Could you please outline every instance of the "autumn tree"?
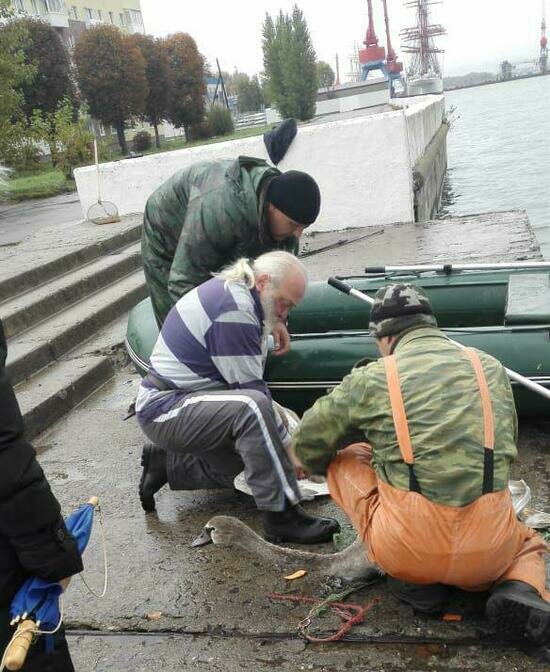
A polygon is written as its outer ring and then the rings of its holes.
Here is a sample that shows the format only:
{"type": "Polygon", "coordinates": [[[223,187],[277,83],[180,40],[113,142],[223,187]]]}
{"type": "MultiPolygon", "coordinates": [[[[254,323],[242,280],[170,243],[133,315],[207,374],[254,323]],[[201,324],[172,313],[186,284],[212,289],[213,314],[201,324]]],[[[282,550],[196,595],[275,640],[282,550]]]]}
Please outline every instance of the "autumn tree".
{"type": "Polygon", "coordinates": [[[173,88],[168,111],[168,120],[175,126],[179,128],[183,127],[187,138],[191,124],[197,124],[204,118],[204,112],[206,91],[205,74],[205,62],[203,57],[199,52],[195,41],[189,34],[179,32],[171,35],[164,39],[164,46],[167,51],[170,65],[173,88]]]}
{"type": "Polygon", "coordinates": [[[168,54],[164,42],[149,35],[135,34],[131,38],[140,50],[145,62],[145,71],[149,92],[145,102],[143,118],[154,127],[156,148],[160,148],[160,141],[158,127],[168,116],[170,97],[173,89],[171,69],[168,54]]]}
{"type": "Polygon", "coordinates": [[[283,117],[296,117],[303,120],[309,119],[314,115],[317,89],[316,57],[305,18],[298,6],[294,5],[291,15],[280,12],[275,22],[267,14],[263,27],[264,73],[270,96],[283,117]]]}
{"type": "Polygon", "coordinates": [[[131,36],[123,35],[115,26],[101,25],[84,31],[77,42],[74,53],[79,87],[88,104],[90,114],[105,124],[113,124],[116,129],[119,143],[122,153],[127,154],[127,145],[124,132],[125,122],[133,116],[140,116],[144,113],[148,90],[144,58],[131,36]]]}
{"type": "Polygon", "coordinates": [[[62,100],[75,99],[75,92],[73,82],[71,78],[71,68],[69,54],[56,29],[45,22],[33,19],[21,19],[20,21],[27,34],[23,49],[25,63],[35,67],[35,75],[21,86],[24,99],[24,109],[25,115],[29,120],[35,109],[45,114],[55,112],[62,100]]]}
{"type": "Polygon", "coordinates": [[[317,61],[316,65],[316,69],[318,82],[318,86],[322,88],[329,88],[333,86],[335,79],[335,74],[331,66],[327,63],[323,61],[317,61]]]}

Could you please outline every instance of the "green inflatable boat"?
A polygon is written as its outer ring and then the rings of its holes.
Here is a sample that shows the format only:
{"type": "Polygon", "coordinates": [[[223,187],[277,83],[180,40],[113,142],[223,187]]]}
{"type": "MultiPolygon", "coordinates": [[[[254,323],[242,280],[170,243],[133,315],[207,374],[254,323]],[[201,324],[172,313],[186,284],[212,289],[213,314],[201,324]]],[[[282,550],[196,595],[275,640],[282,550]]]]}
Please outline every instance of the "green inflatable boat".
{"type": "MultiPolygon", "coordinates": [[[[440,327],[453,339],[465,345],[484,350],[498,359],[507,367],[550,390],[550,264],[526,264],[518,267],[469,270],[459,270],[447,265],[440,271],[426,271],[421,266],[401,269],[375,268],[373,272],[342,279],[361,292],[373,297],[378,288],[391,282],[407,282],[421,286],[428,294],[440,327]]],[[[267,357],[266,378],[275,400],[301,414],[319,398],[340,382],[354,367],[366,364],[379,356],[375,341],[368,331],[369,305],[353,297],[339,292],[325,282],[310,282],[303,303],[291,312],[288,325],[292,338],[292,350],[283,357],[267,357]]],[[[144,299],[130,312],[126,340],[128,354],[141,374],[146,374],[158,331],[149,299],[144,299]]],[[[512,380],[519,415],[550,419],[550,401],[512,380]]]]}

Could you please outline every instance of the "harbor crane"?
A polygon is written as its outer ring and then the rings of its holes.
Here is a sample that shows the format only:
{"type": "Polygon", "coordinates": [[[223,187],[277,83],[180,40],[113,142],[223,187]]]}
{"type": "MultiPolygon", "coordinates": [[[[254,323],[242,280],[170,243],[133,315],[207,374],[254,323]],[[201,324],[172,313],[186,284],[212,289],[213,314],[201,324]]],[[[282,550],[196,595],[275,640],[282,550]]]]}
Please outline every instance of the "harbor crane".
{"type": "Polygon", "coordinates": [[[365,48],[358,51],[358,55],[361,72],[361,79],[366,80],[370,72],[378,70],[382,72],[389,82],[391,96],[395,96],[394,82],[400,80],[403,86],[402,76],[403,66],[397,59],[397,55],[391,43],[389,20],[387,5],[387,0],[382,0],[385,24],[387,51],[384,47],[379,45],[375,30],[374,23],[372,0],[367,0],[368,12],[368,26],[365,40],[364,41],[365,48]]]}

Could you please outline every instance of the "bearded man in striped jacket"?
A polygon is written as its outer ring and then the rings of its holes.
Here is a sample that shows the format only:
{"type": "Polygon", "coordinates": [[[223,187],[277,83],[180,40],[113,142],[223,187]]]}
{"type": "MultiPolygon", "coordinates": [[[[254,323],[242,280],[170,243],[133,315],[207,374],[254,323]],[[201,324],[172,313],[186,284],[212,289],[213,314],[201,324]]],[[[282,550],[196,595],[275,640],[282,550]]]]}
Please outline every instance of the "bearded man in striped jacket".
{"type": "Polygon", "coordinates": [[[265,534],[269,540],[314,543],[329,540],[340,527],[334,519],[311,517],[299,506],[300,494],[296,479],[296,469],[286,451],[290,438],[283,422],[274,410],[271,396],[263,376],[268,337],[276,322],[286,322],[289,311],[303,299],[307,280],[304,267],[291,253],[273,250],[251,262],[242,258],[213,278],[184,295],[168,313],[151,357],[151,369],[141,383],[136,403],[136,411],[141,428],[153,444],[144,448],[142,459],[143,470],[139,490],[143,509],[151,512],[155,507],[154,495],[167,481],[173,490],[186,490],[233,487],[233,479],[244,469],[246,479],[262,517],[265,534]]]}

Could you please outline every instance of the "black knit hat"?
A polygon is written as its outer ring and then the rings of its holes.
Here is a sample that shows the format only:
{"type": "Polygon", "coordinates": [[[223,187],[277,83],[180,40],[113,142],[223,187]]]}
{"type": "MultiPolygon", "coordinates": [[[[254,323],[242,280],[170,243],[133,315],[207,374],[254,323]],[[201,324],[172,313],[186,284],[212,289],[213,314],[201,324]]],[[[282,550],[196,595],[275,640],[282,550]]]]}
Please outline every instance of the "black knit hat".
{"type": "Polygon", "coordinates": [[[274,177],[269,184],[266,196],[266,200],[292,220],[303,226],[308,226],[314,222],[319,214],[321,199],[319,187],[314,179],[309,175],[300,171],[291,170],[274,177]]]}

